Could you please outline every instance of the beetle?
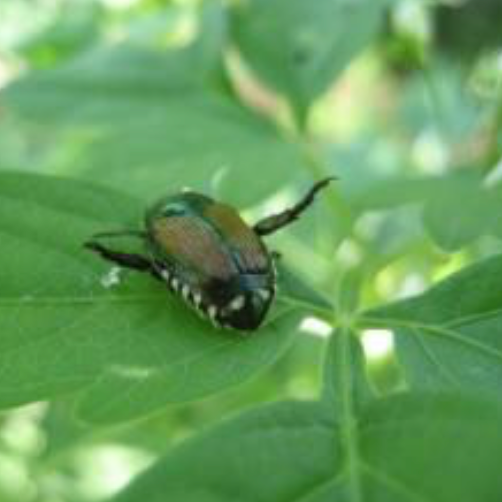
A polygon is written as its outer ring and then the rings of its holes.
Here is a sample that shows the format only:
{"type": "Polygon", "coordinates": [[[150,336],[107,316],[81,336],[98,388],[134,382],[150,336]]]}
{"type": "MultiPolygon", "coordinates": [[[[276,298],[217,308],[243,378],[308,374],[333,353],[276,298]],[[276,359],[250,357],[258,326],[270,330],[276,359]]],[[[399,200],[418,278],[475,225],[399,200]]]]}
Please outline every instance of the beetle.
{"type": "Polygon", "coordinates": [[[247,225],[234,208],[195,191],[186,190],[160,199],[145,212],[144,231],[123,231],[97,234],[84,244],[86,248],[120,267],[148,273],[167,284],[168,288],[209,319],[217,326],[248,332],[256,330],[263,322],[275,296],[276,288],[275,253],[268,250],[263,239],[293,222],[312,204],[317,193],[335,179],[330,177],[317,182],[296,205],[280,213],[266,217],[251,227],[247,225]],[[114,250],[101,243],[103,238],[130,235],[141,239],[145,246],[145,255],[126,253],[114,250]]]}

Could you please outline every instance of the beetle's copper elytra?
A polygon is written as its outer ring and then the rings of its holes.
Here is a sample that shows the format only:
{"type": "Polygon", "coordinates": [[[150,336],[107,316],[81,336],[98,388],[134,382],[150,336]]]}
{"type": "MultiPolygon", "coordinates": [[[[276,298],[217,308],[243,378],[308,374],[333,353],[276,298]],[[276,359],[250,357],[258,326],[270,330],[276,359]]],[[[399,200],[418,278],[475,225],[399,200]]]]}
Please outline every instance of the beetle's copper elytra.
{"type": "Polygon", "coordinates": [[[145,214],[145,230],[97,234],[84,246],[117,265],[148,273],[167,284],[168,288],[217,326],[230,328],[246,332],[254,331],[261,325],[274,299],[276,288],[275,255],[269,251],[262,238],[273,233],[294,221],[311,205],[317,192],[327,186],[334,178],[327,178],[316,183],[306,195],[294,206],[281,213],[267,217],[252,227],[247,225],[235,209],[199,193],[187,191],[160,199],[145,214]],[[145,242],[148,256],[114,251],[100,243],[100,239],[128,235],[141,238],[145,242]]]}

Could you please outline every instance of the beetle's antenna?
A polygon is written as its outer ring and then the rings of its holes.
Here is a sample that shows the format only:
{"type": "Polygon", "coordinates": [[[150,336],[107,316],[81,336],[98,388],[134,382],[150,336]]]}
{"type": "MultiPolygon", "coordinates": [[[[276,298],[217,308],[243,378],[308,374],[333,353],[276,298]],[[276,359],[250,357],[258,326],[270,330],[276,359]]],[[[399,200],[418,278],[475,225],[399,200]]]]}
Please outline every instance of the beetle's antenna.
{"type": "Polygon", "coordinates": [[[288,209],[283,212],[266,218],[257,223],[254,227],[256,233],[261,236],[265,236],[273,233],[294,221],[314,202],[316,194],[327,186],[333,181],[337,179],[336,177],[332,176],[323,179],[314,184],[307,194],[294,206],[288,209]]]}

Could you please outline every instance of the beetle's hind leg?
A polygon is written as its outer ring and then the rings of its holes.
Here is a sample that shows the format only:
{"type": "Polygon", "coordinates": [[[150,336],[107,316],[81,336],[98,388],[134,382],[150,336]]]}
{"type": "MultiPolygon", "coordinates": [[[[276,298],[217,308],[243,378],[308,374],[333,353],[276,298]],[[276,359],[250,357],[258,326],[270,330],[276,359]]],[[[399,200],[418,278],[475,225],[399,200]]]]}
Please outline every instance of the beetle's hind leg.
{"type": "Polygon", "coordinates": [[[93,251],[104,259],[113,263],[121,267],[143,272],[149,273],[157,279],[162,280],[162,276],[160,270],[152,260],[141,255],[129,253],[119,252],[110,249],[95,241],[89,241],[84,244],[84,248],[93,251]]]}
{"type": "Polygon", "coordinates": [[[281,213],[267,217],[257,223],[254,227],[254,231],[260,236],[265,236],[273,233],[288,225],[294,221],[314,202],[316,194],[327,186],[332,181],[337,178],[332,177],[328,177],[314,184],[307,194],[294,206],[281,213]]]}

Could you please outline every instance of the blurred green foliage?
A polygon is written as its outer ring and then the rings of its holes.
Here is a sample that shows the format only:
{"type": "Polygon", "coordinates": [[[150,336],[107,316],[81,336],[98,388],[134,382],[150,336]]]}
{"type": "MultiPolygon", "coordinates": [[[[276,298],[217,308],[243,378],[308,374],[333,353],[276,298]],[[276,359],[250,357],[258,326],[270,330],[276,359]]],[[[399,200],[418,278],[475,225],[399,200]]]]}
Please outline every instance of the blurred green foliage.
{"type": "Polygon", "coordinates": [[[502,312],[502,10],[497,0],[1,0],[0,15],[0,408],[0,502],[176,501],[331,502],[498,502],[502,497],[498,469],[501,448],[502,312]],[[80,244],[94,232],[141,225],[143,208],[157,197],[189,186],[236,205],[250,222],[287,206],[315,180],[331,174],[339,178],[299,222],[267,242],[282,253],[278,301],[266,325],[249,339],[212,329],[147,277],[125,272],[116,287],[103,287],[109,267],[83,251],[80,244]]]}

